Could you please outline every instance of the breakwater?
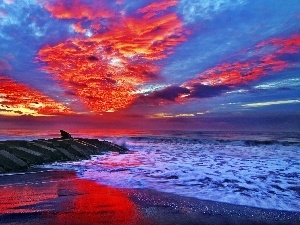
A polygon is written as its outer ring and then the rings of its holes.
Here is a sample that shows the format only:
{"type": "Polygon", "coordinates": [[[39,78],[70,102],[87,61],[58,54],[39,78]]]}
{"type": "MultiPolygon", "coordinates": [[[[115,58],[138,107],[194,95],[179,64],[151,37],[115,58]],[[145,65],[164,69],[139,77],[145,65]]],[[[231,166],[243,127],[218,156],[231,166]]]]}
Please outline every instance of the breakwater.
{"type": "Polygon", "coordinates": [[[123,153],[128,150],[123,147],[107,141],[101,141],[97,139],[73,138],[71,136],[67,138],[39,139],[31,141],[19,140],[9,140],[0,142],[0,173],[23,171],[27,170],[31,165],[40,165],[45,163],[49,163],[57,161],[73,161],[85,159],[89,159],[91,155],[94,155],[109,151],[113,151],[123,153]]]}

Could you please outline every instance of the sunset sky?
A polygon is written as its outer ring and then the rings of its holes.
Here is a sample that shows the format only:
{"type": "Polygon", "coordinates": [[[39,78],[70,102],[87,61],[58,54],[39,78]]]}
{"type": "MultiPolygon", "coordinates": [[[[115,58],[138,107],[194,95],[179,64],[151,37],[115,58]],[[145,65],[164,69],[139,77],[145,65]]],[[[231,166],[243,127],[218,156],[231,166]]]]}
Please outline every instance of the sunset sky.
{"type": "Polygon", "coordinates": [[[300,0],[135,0],[0,0],[0,129],[40,127],[94,128],[127,129],[250,130],[300,131],[300,0]]]}

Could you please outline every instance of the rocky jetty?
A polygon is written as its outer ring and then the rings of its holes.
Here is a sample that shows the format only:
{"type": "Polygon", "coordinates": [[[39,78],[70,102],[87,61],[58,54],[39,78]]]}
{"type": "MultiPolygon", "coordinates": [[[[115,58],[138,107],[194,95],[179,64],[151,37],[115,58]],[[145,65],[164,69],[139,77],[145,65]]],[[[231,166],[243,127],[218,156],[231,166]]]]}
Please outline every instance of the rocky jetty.
{"type": "Polygon", "coordinates": [[[113,151],[123,153],[127,151],[127,149],[123,147],[107,141],[101,141],[97,139],[74,138],[68,133],[62,130],[61,131],[61,138],[45,139],[39,139],[31,141],[19,140],[0,141],[0,173],[22,171],[27,170],[30,166],[59,161],[74,161],[84,159],[89,159],[91,155],[100,154],[109,151],[113,151]]]}

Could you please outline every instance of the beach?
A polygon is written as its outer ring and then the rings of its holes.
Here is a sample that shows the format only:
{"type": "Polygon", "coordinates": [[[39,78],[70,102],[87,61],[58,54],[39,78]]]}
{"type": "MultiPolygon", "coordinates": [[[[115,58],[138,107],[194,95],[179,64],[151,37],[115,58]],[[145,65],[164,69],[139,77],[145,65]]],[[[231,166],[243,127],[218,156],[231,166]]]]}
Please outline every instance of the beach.
{"type": "Polygon", "coordinates": [[[105,136],[95,133],[81,134],[77,136],[108,141],[128,148],[127,152],[107,151],[93,153],[84,159],[48,162],[46,164],[31,166],[28,170],[21,172],[5,172],[0,175],[0,224],[18,225],[22,224],[99,224],[142,225],[239,224],[247,225],[254,224],[300,224],[299,163],[299,133],[268,133],[188,132],[178,132],[152,132],[105,136]]]}
{"type": "Polygon", "coordinates": [[[104,139],[126,146],[129,150],[124,155],[116,152],[109,152],[99,155],[92,155],[89,160],[58,162],[44,165],[39,168],[57,170],[74,170],[80,178],[86,179],[117,188],[140,189],[154,190],[167,193],[216,202],[222,202],[237,205],[243,205],[252,207],[287,211],[300,212],[300,197],[299,193],[300,179],[300,149],[298,134],[285,134],[281,133],[273,134],[259,133],[197,132],[168,132],[163,133],[154,133],[130,135],[117,137],[110,137],[90,136],[95,138],[104,139]]]}
{"type": "Polygon", "coordinates": [[[5,174],[0,176],[0,224],[107,224],[142,225],[161,224],[165,225],[178,224],[295,224],[299,224],[300,220],[300,213],[277,210],[262,209],[253,207],[241,206],[211,201],[205,201],[193,198],[146,189],[135,189],[113,188],[90,180],[79,178],[74,171],[48,170],[40,170],[34,169],[25,173],[11,174],[5,174]]]}
{"type": "Polygon", "coordinates": [[[253,0],[64,0],[1,0],[0,5],[0,220],[0,225],[213,225],[300,225],[300,0],[253,0]]]}

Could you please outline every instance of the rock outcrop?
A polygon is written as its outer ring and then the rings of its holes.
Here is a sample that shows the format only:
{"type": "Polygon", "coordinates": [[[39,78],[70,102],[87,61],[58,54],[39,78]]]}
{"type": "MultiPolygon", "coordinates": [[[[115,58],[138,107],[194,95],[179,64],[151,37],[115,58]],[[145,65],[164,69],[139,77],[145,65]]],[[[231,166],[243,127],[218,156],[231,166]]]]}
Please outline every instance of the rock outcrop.
{"type": "Polygon", "coordinates": [[[66,132],[66,134],[61,132],[63,138],[45,139],[39,139],[31,141],[17,140],[0,141],[0,173],[22,171],[27,170],[30,166],[59,161],[74,161],[84,159],[89,159],[91,155],[96,155],[104,152],[111,151],[122,153],[127,152],[126,148],[107,141],[101,141],[97,139],[76,138],[72,138],[70,134],[66,132]]]}
{"type": "Polygon", "coordinates": [[[63,130],[60,130],[62,140],[63,139],[71,139],[72,137],[69,133],[63,130]]]}

